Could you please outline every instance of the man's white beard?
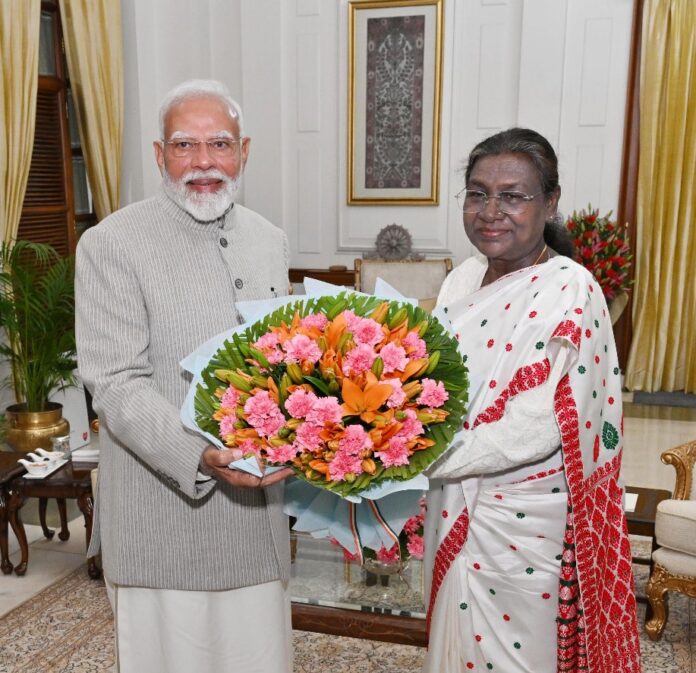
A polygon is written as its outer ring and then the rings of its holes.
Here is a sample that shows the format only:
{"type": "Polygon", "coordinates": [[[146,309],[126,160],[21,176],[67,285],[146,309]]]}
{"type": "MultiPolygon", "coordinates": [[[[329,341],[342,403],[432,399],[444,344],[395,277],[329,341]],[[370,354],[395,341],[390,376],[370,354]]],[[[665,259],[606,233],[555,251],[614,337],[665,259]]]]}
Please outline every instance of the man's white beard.
{"type": "Polygon", "coordinates": [[[195,219],[202,222],[208,222],[218,219],[228,210],[235,200],[240,184],[240,175],[233,179],[215,168],[207,171],[197,170],[189,171],[178,180],[174,181],[165,169],[163,173],[163,188],[165,192],[174,202],[191,215],[195,219]],[[222,180],[223,184],[222,188],[213,193],[197,192],[188,189],[186,182],[197,179],[209,179],[209,178],[222,180]]]}

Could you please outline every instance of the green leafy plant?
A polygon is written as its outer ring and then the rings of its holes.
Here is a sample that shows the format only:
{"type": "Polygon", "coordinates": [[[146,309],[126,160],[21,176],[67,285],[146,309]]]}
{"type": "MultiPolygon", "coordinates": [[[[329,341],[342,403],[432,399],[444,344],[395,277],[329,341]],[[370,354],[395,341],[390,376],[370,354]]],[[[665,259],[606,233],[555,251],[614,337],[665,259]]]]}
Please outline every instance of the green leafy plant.
{"type": "Polygon", "coordinates": [[[9,361],[17,402],[25,404],[25,411],[44,411],[48,408],[49,396],[53,391],[75,383],[73,372],[76,365],[76,356],[74,325],[74,257],[61,257],[51,245],[18,240],[14,245],[3,243],[0,252],[0,327],[5,331],[5,339],[0,345],[0,356],[9,361]]]}

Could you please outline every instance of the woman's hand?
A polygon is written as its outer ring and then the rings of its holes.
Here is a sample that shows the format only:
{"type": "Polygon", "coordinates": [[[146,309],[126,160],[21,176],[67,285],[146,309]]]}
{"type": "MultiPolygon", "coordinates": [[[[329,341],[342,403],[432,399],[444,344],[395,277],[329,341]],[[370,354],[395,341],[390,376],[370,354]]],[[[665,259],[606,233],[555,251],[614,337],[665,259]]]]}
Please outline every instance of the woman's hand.
{"type": "Polygon", "coordinates": [[[288,467],[260,477],[227,467],[231,462],[244,458],[241,450],[235,449],[220,450],[210,444],[202,453],[200,463],[201,472],[220,481],[226,482],[238,488],[261,488],[273,485],[293,475],[293,470],[288,467]]]}

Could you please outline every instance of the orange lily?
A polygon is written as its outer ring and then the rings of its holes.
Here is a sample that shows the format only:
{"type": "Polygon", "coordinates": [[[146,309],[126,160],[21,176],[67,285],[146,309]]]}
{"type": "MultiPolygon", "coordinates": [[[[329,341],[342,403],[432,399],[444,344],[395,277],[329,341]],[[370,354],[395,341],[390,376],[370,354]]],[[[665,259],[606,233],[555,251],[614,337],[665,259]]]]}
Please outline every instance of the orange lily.
{"type": "Polygon", "coordinates": [[[400,377],[401,381],[404,382],[413,376],[423,373],[427,367],[428,363],[428,358],[421,358],[409,361],[400,377]]]}
{"type": "Polygon", "coordinates": [[[274,400],[276,404],[279,404],[279,392],[276,384],[274,380],[270,377],[268,377],[267,381],[269,396],[274,400]]]}
{"type": "Polygon", "coordinates": [[[279,340],[281,344],[290,339],[298,333],[301,319],[298,311],[296,311],[289,327],[283,320],[279,326],[274,326],[270,327],[270,331],[278,334],[279,340]]]}
{"type": "Polygon", "coordinates": [[[376,413],[392,394],[393,390],[392,385],[379,383],[376,377],[371,372],[367,372],[365,385],[362,389],[358,384],[347,378],[343,379],[342,394],[344,402],[342,406],[344,416],[358,415],[363,421],[370,423],[375,419],[376,413]]]}
{"type": "Polygon", "coordinates": [[[407,336],[408,332],[408,320],[404,320],[398,325],[394,328],[390,330],[389,335],[389,340],[399,342],[407,336]]]}
{"type": "Polygon", "coordinates": [[[325,377],[330,371],[334,373],[335,378],[340,381],[342,380],[343,376],[339,361],[340,357],[332,348],[328,348],[323,354],[318,364],[323,377],[325,377]]]}
{"type": "Polygon", "coordinates": [[[338,349],[338,343],[345,332],[347,328],[347,323],[345,317],[341,314],[331,321],[327,327],[324,335],[326,339],[328,347],[336,352],[338,349]]]}

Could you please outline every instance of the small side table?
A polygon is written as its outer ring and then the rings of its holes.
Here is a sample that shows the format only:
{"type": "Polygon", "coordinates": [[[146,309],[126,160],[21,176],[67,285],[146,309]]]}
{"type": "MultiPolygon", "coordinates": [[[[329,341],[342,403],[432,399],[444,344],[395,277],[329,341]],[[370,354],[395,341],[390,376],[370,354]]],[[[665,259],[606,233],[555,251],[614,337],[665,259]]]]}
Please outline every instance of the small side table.
{"type": "MultiPolygon", "coordinates": [[[[21,553],[21,560],[14,570],[17,575],[25,575],[28,563],[28,546],[25,532],[20,516],[20,510],[27,498],[34,497],[42,499],[55,498],[59,501],[67,499],[75,499],[85,521],[87,548],[91,538],[93,510],[93,499],[91,481],[91,471],[98,463],[76,463],[68,462],[53,473],[42,479],[30,479],[23,476],[15,477],[9,484],[9,498],[7,509],[9,521],[18,539],[21,553]]],[[[95,580],[102,575],[93,556],[88,561],[88,575],[95,580]]],[[[64,540],[70,535],[63,525],[59,537],[64,540]]],[[[43,525],[44,535],[50,539],[54,534],[43,525]]],[[[44,507],[40,499],[40,506],[44,507]]]]}
{"type": "MultiPolygon", "coordinates": [[[[658,548],[655,536],[655,521],[658,503],[671,497],[671,492],[666,490],[626,486],[625,491],[629,493],[637,494],[638,497],[634,511],[626,512],[628,533],[651,538],[651,552],[650,559],[633,557],[633,563],[650,566],[650,574],[653,569],[652,553],[658,548]]],[[[646,622],[652,617],[652,609],[646,597],[642,595],[636,597],[637,602],[647,602],[646,613],[646,622]]]]}
{"type": "Polygon", "coordinates": [[[21,458],[25,458],[26,454],[22,452],[4,451],[0,451],[0,569],[3,574],[9,574],[13,571],[13,566],[9,559],[8,532],[8,514],[9,488],[14,478],[24,473],[24,467],[16,461],[21,458]]]}
{"type": "MultiPolygon", "coordinates": [[[[624,491],[638,495],[636,506],[634,511],[625,512],[628,525],[628,533],[651,538],[651,555],[658,547],[655,537],[655,521],[658,503],[671,497],[671,491],[627,486],[624,491]]],[[[634,558],[632,562],[651,566],[652,571],[652,560],[634,558]]]]}

